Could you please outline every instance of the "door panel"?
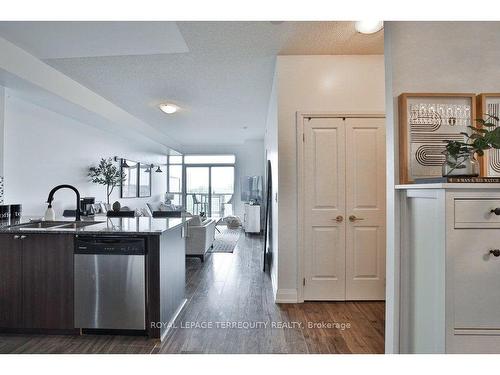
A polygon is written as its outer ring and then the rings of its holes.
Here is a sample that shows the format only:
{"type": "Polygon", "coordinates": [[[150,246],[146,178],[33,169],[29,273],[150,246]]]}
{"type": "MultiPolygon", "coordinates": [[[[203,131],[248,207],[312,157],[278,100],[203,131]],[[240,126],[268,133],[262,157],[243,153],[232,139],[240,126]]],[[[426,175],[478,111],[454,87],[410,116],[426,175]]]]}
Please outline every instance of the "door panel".
{"type": "Polygon", "coordinates": [[[499,258],[493,256],[488,252],[492,249],[497,249],[500,242],[500,234],[498,230],[486,229],[463,229],[454,231],[450,246],[452,250],[451,263],[452,287],[454,291],[453,305],[454,317],[454,329],[489,329],[496,330],[500,329],[500,288],[498,288],[499,258]]]}
{"type": "Polygon", "coordinates": [[[346,187],[346,217],[355,216],[353,220],[348,219],[346,230],[346,300],[383,300],[385,296],[385,143],[385,128],[384,119],[370,118],[349,118],[345,120],[346,132],[346,187]]]}
{"type": "Polygon", "coordinates": [[[378,227],[355,227],[353,231],[353,271],[352,275],[354,280],[371,279],[376,278],[379,273],[377,260],[379,255],[379,250],[378,246],[373,246],[373,244],[377,244],[378,240],[378,227]]]}
{"type": "Polygon", "coordinates": [[[29,234],[22,240],[23,254],[22,274],[23,282],[23,315],[24,327],[28,328],[61,329],[74,329],[73,308],[73,252],[74,248],[73,235],[46,235],[29,234]]]}
{"type": "Polygon", "coordinates": [[[312,227],[313,237],[311,252],[312,261],[311,276],[313,280],[339,280],[339,275],[343,274],[342,268],[344,267],[343,258],[343,249],[339,249],[337,245],[339,241],[339,231],[337,227],[312,227]]]}
{"type": "Polygon", "coordinates": [[[17,328],[21,326],[22,320],[22,244],[20,239],[15,239],[13,234],[2,234],[0,237],[0,268],[0,328],[17,328]]]}
{"type": "Polygon", "coordinates": [[[305,195],[304,199],[305,245],[305,277],[304,298],[311,300],[345,300],[345,223],[343,219],[345,215],[345,133],[342,119],[334,118],[315,118],[304,120],[304,189],[305,195]],[[338,216],[342,216],[342,221],[335,220],[338,216]]]}

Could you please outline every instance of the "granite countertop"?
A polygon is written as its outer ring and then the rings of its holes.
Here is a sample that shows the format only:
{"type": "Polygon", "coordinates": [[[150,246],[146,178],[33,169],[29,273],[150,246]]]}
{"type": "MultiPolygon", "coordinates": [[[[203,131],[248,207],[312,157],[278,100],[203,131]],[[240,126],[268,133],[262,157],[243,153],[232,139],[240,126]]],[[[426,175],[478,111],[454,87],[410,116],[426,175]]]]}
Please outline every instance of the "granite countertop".
{"type": "Polygon", "coordinates": [[[152,218],[146,217],[124,218],[110,218],[103,216],[81,218],[83,223],[90,224],[80,227],[63,227],[75,223],[74,219],[68,218],[56,218],[57,226],[45,228],[31,228],[23,227],[23,224],[36,223],[42,222],[45,225],[52,222],[45,222],[35,218],[29,217],[23,217],[15,222],[10,222],[0,223],[0,233],[53,233],[66,234],[70,233],[79,234],[133,234],[160,235],[165,232],[176,228],[187,222],[191,218],[152,218]]]}

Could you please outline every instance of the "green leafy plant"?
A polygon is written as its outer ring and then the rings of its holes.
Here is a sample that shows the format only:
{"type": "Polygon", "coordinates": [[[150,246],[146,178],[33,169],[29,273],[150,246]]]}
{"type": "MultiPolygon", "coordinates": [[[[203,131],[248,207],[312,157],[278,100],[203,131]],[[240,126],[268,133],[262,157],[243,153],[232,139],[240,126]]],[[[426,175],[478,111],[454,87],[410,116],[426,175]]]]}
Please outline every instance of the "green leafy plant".
{"type": "Polygon", "coordinates": [[[466,132],[459,133],[465,136],[465,141],[447,141],[445,152],[451,157],[449,161],[447,157],[446,162],[454,169],[461,169],[466,167],[465,162],[471,157],[475,155],[480,156],[484,156],[484,151],[492,148],[496,149],[500,149],[500,127],[491,121],[498,123],[499,118],[490,114],[486,114],[485,119],[476,119],[477,126],[468,126],[471,130],[470,134],[466,132]]]}
{"type": "Polygon", "coordinates": [[[116,186],[120,185],[124,181],[126,177],[124,173],[114,164],[111,158],[106,159],[102,158],[97,166],[90,166],[88,172],[88,176],[93,184],[94,183],[106,186],[107,202],[109,205],[110,196],[116,186]]]}

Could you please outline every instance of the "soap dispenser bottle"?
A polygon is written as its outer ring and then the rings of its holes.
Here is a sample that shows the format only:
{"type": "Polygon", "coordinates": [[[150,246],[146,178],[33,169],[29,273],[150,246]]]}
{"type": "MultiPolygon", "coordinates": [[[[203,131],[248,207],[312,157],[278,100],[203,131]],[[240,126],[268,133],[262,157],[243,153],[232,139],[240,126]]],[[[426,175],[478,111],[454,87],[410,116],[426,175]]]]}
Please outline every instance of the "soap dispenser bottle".
{"type": "Polygon", "coordinates": [[[54,209],[53,209],[51,204],[49,204],[47,209],[45,213],[44,220],[47,221],[55,221],[55,213],[54,209]]]}

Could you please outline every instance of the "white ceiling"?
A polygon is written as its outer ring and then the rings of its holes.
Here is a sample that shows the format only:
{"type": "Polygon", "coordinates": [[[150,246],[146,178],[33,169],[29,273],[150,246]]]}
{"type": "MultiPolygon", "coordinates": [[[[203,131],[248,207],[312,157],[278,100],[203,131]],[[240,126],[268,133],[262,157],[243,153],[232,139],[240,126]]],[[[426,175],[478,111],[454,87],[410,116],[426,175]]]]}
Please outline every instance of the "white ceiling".
{"type": "Polygon", "coordinates": [[[78,28],[69,23],[45,22],[43,26],[30,22],[0,22],[0,35],[41,58],[49,57],[45,62],[121,107],[138,118],[186,145],[209,144],[236,144],[248,139],[263,138],[276,55],[281,54],[383,54],[383,32],[368,36],[354,32],[353,22],[289,22],[275,23],[263,21],[259,22],[156,22],[149,23],[107,22],[96,26],[96,23],[78,23],[78,28]],[[156,106],[165,101],[178,104],[182,110],[174,115],[165,115],[156,106]],[[99,37],[94,30],[99,30],[109,36],[98,43],[85,40],[99,37]],[[66,38],[56,35],[65,33],[72,36],[66,38]]]}
{"type": "Polygon", "coordinates": [[[68,58],[131,55],[141,55],[188,52],[188,47],[174,22],[0,22],[0,34],[6,39],[42,59],[59,58],[68,58]]]}

